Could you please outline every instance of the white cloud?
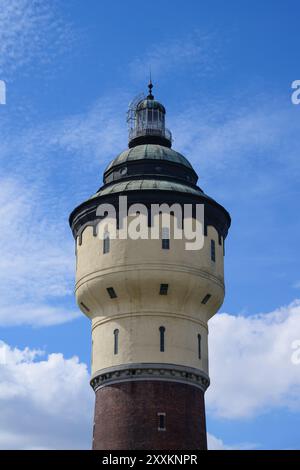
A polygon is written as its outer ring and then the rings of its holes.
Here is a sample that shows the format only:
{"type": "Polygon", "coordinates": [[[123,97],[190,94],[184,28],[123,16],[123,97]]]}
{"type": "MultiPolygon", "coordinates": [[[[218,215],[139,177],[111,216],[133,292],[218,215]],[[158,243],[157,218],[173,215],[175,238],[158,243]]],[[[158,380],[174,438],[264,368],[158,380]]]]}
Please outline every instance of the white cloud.
{"type": "Polygon", "coordinates": [[[207,433],[207,438],[208,450],[229,450],[232,448],[224,443],[222,440],[209,433],[207,433]]]}
{"type": "Polygon", "coordinates": [[[91,448],[92,436],[93,392],[89,385],[89,376],[86,365],[82,363],[75,357],[67,359],[61,354],[51,354],[43,359],[44,352],[27,349],[21,350],[0,342],[0,406],[1,412],[0,435],[0,449],[86,449],[91,448]]]}
{"type": "Polygon", "coordinates": [[[187,106],[172,119],[172,130],[175,137],[175,145],[189,156],[194,163],[200,162],[203,174],[210,170],[214,172],[239,168],[245,171],[253,168],[270,167],[271,162],[274,168],[278,163],[288,165],[298,164],[297,156],[299,152],[300,146],[298,137],[300,128],[299,120],[294,108],[287,102],[285,107],[280,101],[266,95],[255,99],[251,102],[242,97],[235,96],[231,103],[218,101],[213,104],[200,103],[191,107],[187,106]]]}
{"type": "Polygon", "coordinates": [[[73,311],[57,303],[73,292],[74,253],[71,238],[66,238],[62,227],[47,213],[40,209],[39,194],[35,193],[34,189],[30,190],[23,185],[22,181],[11,179],[1,179],[0,184],[0,217],[1,221],[0,242],[1,247],[0,270],[0,325],[9,325],[30,324],[39,326],[57,324],[72,320],[79,315],[79,311],[73,311]]]}
{"type": "Polygon", "coordinates": [[[230,419],[239,419],[253,417],[267,412],[271,409],[284,407],[296,411],[300,411],[300,365],[293,363],[292,358],[293,351],[292,346],[294,341],[300,338],[300,300],[296,300],[289,305],[278,309],[270,313],[254,315],[249,317],[229,315],[225,313],[217,315],[209,322],[210,330],[210,370],[211,384],[206,394],[207,410],[215,416],[230,419]]]}
{"type": "Polygon", "coordinates": [[[216,52],[216,38],[211,34],[201,34],[198,30],[184,37],[167,40],[158,44],[154,42],[149,50],[143,53],[140,57],[136,57],[129,65],[129,70],[133,78],[144,79],[149,76],[150,66],[154,81],[175,70],[178,73],[181,69],[186,71],[186,67],[193,66],[193,74],[205,74],[210,71],[217,60],[212,61],[212,54],[215,58],[216,52]]]}
{"type": "Polygon", "coordinates": [[[32,61],[42,63],[49,63],[53,57],[69,48],[74,39],[71,26],[60,16],[56,0],[50,3],[39,0],[0,0],[0,71],[2,78],[7,76],[21,67],[29,65],[32,61]]]}
{"type": "Polygon", "coordinates": [[[1,127],[0,152],[3,176],[0,180],[0,213],[1,221],[0,242],[3,253],[0,260],[0,326],[27,324],[41,326],[57,324],[71,320],[80,315],[79,310],[65,307],[65,300],[73,302],[73,294],[75,267],[74,244],[67,220],[70,211],[76,204],[81,202],[100,186],[102,180],[100,171],[95,181],[95,169],[99,170],[100,164],[116,156],[117,150],[123,150],[126,139],[126,129],[125,116],[120,116],[125,107],[126,97],[120,95],[115,99],[102,98],[85,112],[56,121],[41,124],[18,131],[1,127]]]}
{"type": "MultiPolygon", "coordinates": [[[[115,97],[102,96],[87,109],[77,114],[65,116],[56,120],[39,123],[31,123],[25,128],[18,128],[19,120],[15,123],[13,128],[3,126],[0,130],[0,156],[3,166],[14,176],[19,174],[26,177],[27,181],[44,182],[45,178],[49,179],[49,175],[59,176],[60,173],[64,180],[71,184],[75,182],[80,190],[89,174],[93,171],[93,184],[96,188],[102,181],[101,174],[95,180],[95,169],[99,170],[99,164],[108,164],[110,159],[126,148],[127,138],[126,111],[129,99],[126,94],[119,94],[115,97]],[[83,168],[85,172],[85,178],[81,178],[83,168]]],[[[49,184],[42,187],[45,192],[48,188],[49,184]]],[[[56,193],[61,189],[58,185],[55,189],[56,193]]],[[[63,194],[68,189],[64,185],[63,194]]]]}
{"type": "MultiPolygon", "coordinates": [[[[234,420],[236,424],[240,419],[251,418],[275,409],[284,407],[294,411],[300,411],[300,365],[292,362],[293,342],[299,338],[300,326],[300,300],[296,300],[289,305],[278,309],[271,313],[255,315],[250,317],[219,314],[210,321],[210,369],[211,385],[206,394],[206,410],[214,418],[234,420]]],[[[50,354],[45,360],[42,351],[26,349],[22,350],[12,348],[2,342],[0,346],[0,405],[2,418],[0,432],[0,448],[87,448],[90,444],[92,416],[92,394],[88,386],[89,379],[86,365],[80,364],[76,358],[66,359],[60,354],[50,354]]],[[[244,442],[227,444],[222,439],[208,433],[209,449],[252,449],[261,446],[257,444],[244,442]]]]}
{"type": "Polygon", "coordinates": [[[92,158],[93,162],[98,164],[104,162],[108,164],[110,156],[115,156],[119,149],[120,153],[126,147],[127,139],[126,112],[129,99],[127,95],[120,94],[116,97],[103,97],[99,99],[85,112],[74,116],[66,117],[60,122],[55,123],[49,134],[48,145],[55,146],[62,148],[70,153],[74,159],[74,153],[82,159],[92,158]]]}
{"type": "MultiPolygon", "coordinates": [[[[0,406],[1,412],[0,435],[0,449],[91,449],[94,393],[89,385],[89,376],[86,365],[79,362],[77,357],[65,359],[61,353],[51,354],[46,357],[44,351],[38,350],[13,348],[0,340],[0,406]]],[[[239,449],[251,449],[257,447],[252,444],[227,445],[220,439],[208,433],[208,448],[220,450],[239,449]]]]}
{"type": "Polygon", "coordinates": [[[224,443],[223,440],[209,433],[207,433],[208,450],[252,450],[257,448],[258,447],[256,444],[250,443],[245,443],[235,444],[229,445],[224,443]]]}

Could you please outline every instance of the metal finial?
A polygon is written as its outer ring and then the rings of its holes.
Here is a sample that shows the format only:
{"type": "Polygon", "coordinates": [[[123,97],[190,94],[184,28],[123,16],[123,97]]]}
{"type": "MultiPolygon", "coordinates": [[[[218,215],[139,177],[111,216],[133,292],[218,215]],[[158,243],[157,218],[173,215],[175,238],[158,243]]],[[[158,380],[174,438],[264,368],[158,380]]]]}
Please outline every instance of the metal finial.
{"type": "Polygon", "coordinates": [[[146,97],[149,99],[154,99],[154,97],[152,93],[153,83],[152,85],[151,71],[151,67],[150,69],[150,77],[148,86],[149,90],[149,95],[146,97]]]}

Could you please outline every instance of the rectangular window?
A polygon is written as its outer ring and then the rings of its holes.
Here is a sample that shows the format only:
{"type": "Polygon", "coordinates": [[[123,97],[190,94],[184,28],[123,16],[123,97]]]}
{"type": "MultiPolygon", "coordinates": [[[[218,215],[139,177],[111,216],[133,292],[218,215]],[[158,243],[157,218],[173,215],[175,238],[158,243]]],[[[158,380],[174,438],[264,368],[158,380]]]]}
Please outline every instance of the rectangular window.
{"type": "Polygon", "coordinates": [[[162,230],[162,249],[170,249],[170,237],[169,228],[167,227],[163,227],[162,230]]]}
{"type": "Polygon", "coordinates": [[[211,294],[208,294],[203,298],[201,303],[204,304],[206,304],[209,300],[211,298],[211,294]]]}
{"type": "Polygon", "coordinates": [[[215,241],[213,240],[211,240],[211,259],[214,263],[216,260],[215,245],[215,241]]]}
{"type": "Polygon", "coordinates": [[[160,287],[160,295],[167,295],[168,291],[168,284],[161,284],[160,287]]]}
{"type": "Polygon", "coordinates": [[[162,239],[162,249],[168,249],[166,250],[170,249],[170,240],[168,239],[162,239]]]}
{"type": "Polygon", "coordinates": [[[166,413],[162,412],[160,412],[156,415],[158,415],[158,431],[166,431],[166,413]]]}
{"type": "Polygon", "coordinates": [[[108,289],[107,287],[107,291],[110,297],[110,298],[115,299],[113,298],[117,298],[117,295],[113,287],[109,287],[108,289]]]}

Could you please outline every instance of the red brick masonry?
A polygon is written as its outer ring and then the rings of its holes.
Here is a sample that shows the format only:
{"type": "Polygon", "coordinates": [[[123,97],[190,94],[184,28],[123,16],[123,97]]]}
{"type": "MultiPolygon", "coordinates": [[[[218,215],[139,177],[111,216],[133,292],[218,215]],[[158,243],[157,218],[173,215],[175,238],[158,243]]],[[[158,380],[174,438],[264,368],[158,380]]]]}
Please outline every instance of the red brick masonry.
{"type": "Polygon", "coordinates": [[[202,450],[207,449],[205,414],[204,395],[200,389],[191,385],[164,381],[131,381],[105,386],[96,392],[94,437],[93,442],[93,449],[129,450],[133,449],[160,450],[202,450]],[[166,422],[166,431],[158,431],[159,421],[158,413],[166,413],[165,424],[166,422]]]}

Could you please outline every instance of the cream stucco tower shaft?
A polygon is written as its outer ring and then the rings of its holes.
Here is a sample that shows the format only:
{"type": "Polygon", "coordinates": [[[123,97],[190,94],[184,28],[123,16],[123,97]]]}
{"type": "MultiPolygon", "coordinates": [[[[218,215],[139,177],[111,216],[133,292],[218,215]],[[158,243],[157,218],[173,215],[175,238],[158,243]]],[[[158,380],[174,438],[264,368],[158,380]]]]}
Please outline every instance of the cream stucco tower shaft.
{"type": "MultiPolygon", "coordinates": [[[[91,384],[96,394],[93,449],[206,449],[204,393],[209,384],[208,365],[208,320],[219,309],[224,297],[224,243],[230,223],[230,216],[226,210],[197,186],[197,174],[186,158],[171,148],[172,136],[165,126],[165,107],[153,98],[151,82],[148,96],[134,103],[129,112],[130,131],[128,148],[111,162],[104,172],[104,184],[95,195],[75,208],[70,217],[70,223],[76,243],[76,298],[79,307],[92,321],[92,373],[91,384]],[[204,247],[199,251],[186,250],[186,240],[174,239],[171,228],[161,227],[159,239],[113,239],[108,229],[102,241],[97,235],[97,227],[100,219],[97,210],[100,204],[111,203],[118,215],[120,196],[126,196],[128,205],[142,203],[149,209],[154,204],[204,205],[204,247]]],[[[154,223],[149,216],[148,221],[149,228],[154,223]]]]}

